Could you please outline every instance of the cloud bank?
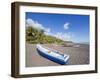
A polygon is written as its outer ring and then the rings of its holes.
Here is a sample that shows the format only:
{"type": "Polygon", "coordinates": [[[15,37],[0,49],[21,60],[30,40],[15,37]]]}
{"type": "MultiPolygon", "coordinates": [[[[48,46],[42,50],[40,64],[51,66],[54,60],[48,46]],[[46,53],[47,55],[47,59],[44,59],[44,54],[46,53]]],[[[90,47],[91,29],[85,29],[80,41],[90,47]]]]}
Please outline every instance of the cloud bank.
{"type": "Polygon", "coordinates": [[[64,33],[62,32],[58,32],[55,34],[55,38],[56,37],[65,41],[71,41],[71,38],[74,36],[70,33],[68,32],[64,33]]]}
{"type": "Polygon", "coordinates": [[[50,32],[50,28],[46,28],[41,24],[37,21],[31,19],[27,19],[26,22],[26,27],[30,26],[39,30],[44,30],[46,32],[50,32]]]}
{"type": "MultiPolygon", "coordinates": [[[[27,19],[26,22],[26,27],[31,26],[34,28],[38,29],[39,30],[44,30],[46,32],[43,32],[47,35],[49,35],[60,39],[66,41],[70,41],[73,35],[71,33],[67,32],[66,33],[62,32],[52,33],[50,28],[45,28],[42,24],[37,21],[31,19],[27,19]]],[[[65,30],[69,29],[69,23],[67,21],[64,25],[64,28],[65,30]]]]}

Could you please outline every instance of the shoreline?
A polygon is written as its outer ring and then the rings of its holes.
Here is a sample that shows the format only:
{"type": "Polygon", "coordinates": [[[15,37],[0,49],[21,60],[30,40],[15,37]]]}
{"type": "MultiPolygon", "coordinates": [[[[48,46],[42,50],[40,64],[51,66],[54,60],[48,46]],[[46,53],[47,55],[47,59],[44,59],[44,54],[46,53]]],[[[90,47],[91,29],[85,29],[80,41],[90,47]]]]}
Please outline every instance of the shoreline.
{"type": "MultiPolygon", "coordinates": [[[[63,47],[62,45],[52,44],[42,44],[42,45],[47,47],[51,49],[59,51],[65,54],[68,54],[70,57],[69,62],[70,63],[66,65],[80,65],[81,63],[81,65],[85,64],[89,64],[89,45],[85,44],[79,44],[81,45],[74,47],[76,46],[71,47],[73,46],[67,47],[63,47]]],[[[26,67],[32,67],[47,66],[59,66],[60,64],[53,62],[39,55],[37,51],[36,50],[36,44],[32,44],[26,43],[26,67]]]]}

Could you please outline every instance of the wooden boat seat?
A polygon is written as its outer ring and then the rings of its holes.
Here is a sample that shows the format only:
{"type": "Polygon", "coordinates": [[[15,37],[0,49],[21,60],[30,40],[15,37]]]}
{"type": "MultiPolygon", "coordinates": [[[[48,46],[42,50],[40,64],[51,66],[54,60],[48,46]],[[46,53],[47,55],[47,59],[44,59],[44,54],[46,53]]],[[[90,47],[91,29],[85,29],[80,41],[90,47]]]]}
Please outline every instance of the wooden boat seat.
{"type": "Polygon", "coordinates": [[[51,51],[48,51],[48,53],[51,53],[51,51]]]}

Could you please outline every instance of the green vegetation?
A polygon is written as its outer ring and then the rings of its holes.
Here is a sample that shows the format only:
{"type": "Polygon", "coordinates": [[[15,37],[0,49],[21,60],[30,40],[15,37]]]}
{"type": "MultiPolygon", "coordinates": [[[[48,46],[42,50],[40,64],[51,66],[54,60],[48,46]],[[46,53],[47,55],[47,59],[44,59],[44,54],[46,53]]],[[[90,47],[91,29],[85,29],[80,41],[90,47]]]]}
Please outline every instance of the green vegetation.
{"type": "Polygon", "coordinates": [[[30,26],[26,28],[26,42],[35,44],[38,43],[44,44],[45,42],[45,44],[52,43],[62,44],[64,41],[62,41],[62,40],[52,36],[46,35],[44,34],[44,30],[42,30],[36,29],[30,26]]]}

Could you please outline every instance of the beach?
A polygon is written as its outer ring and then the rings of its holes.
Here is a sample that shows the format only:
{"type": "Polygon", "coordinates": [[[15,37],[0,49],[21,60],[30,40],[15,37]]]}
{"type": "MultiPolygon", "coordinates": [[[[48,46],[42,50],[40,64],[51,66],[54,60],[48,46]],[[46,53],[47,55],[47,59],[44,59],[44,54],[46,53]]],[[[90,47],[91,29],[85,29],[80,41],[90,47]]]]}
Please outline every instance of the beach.
{"type": "MultiPolygon", "coordinates": [[[[76,44],[73,46],[65,46],[54,44],[42,44],[42,45],[47,47],[51,49],[51,50],[55,50],[61,52],[62,54],[66,54],[70,56],[68,64],[65,65],[80,65],[89,64],[89,45],[87,44],[76,44]]],[[[26,52],[25,50],[26,54],[25,52],[26,56],[25,57],[26,61],[25,59],[26,65],[26,67],[34,67],[49,66],[62,66],[60,64],[56,63],[45,58],[39,55],[36,49],[36,44],[32,44],[26,43],[26,50],[25,48],[26,52]]]]}

